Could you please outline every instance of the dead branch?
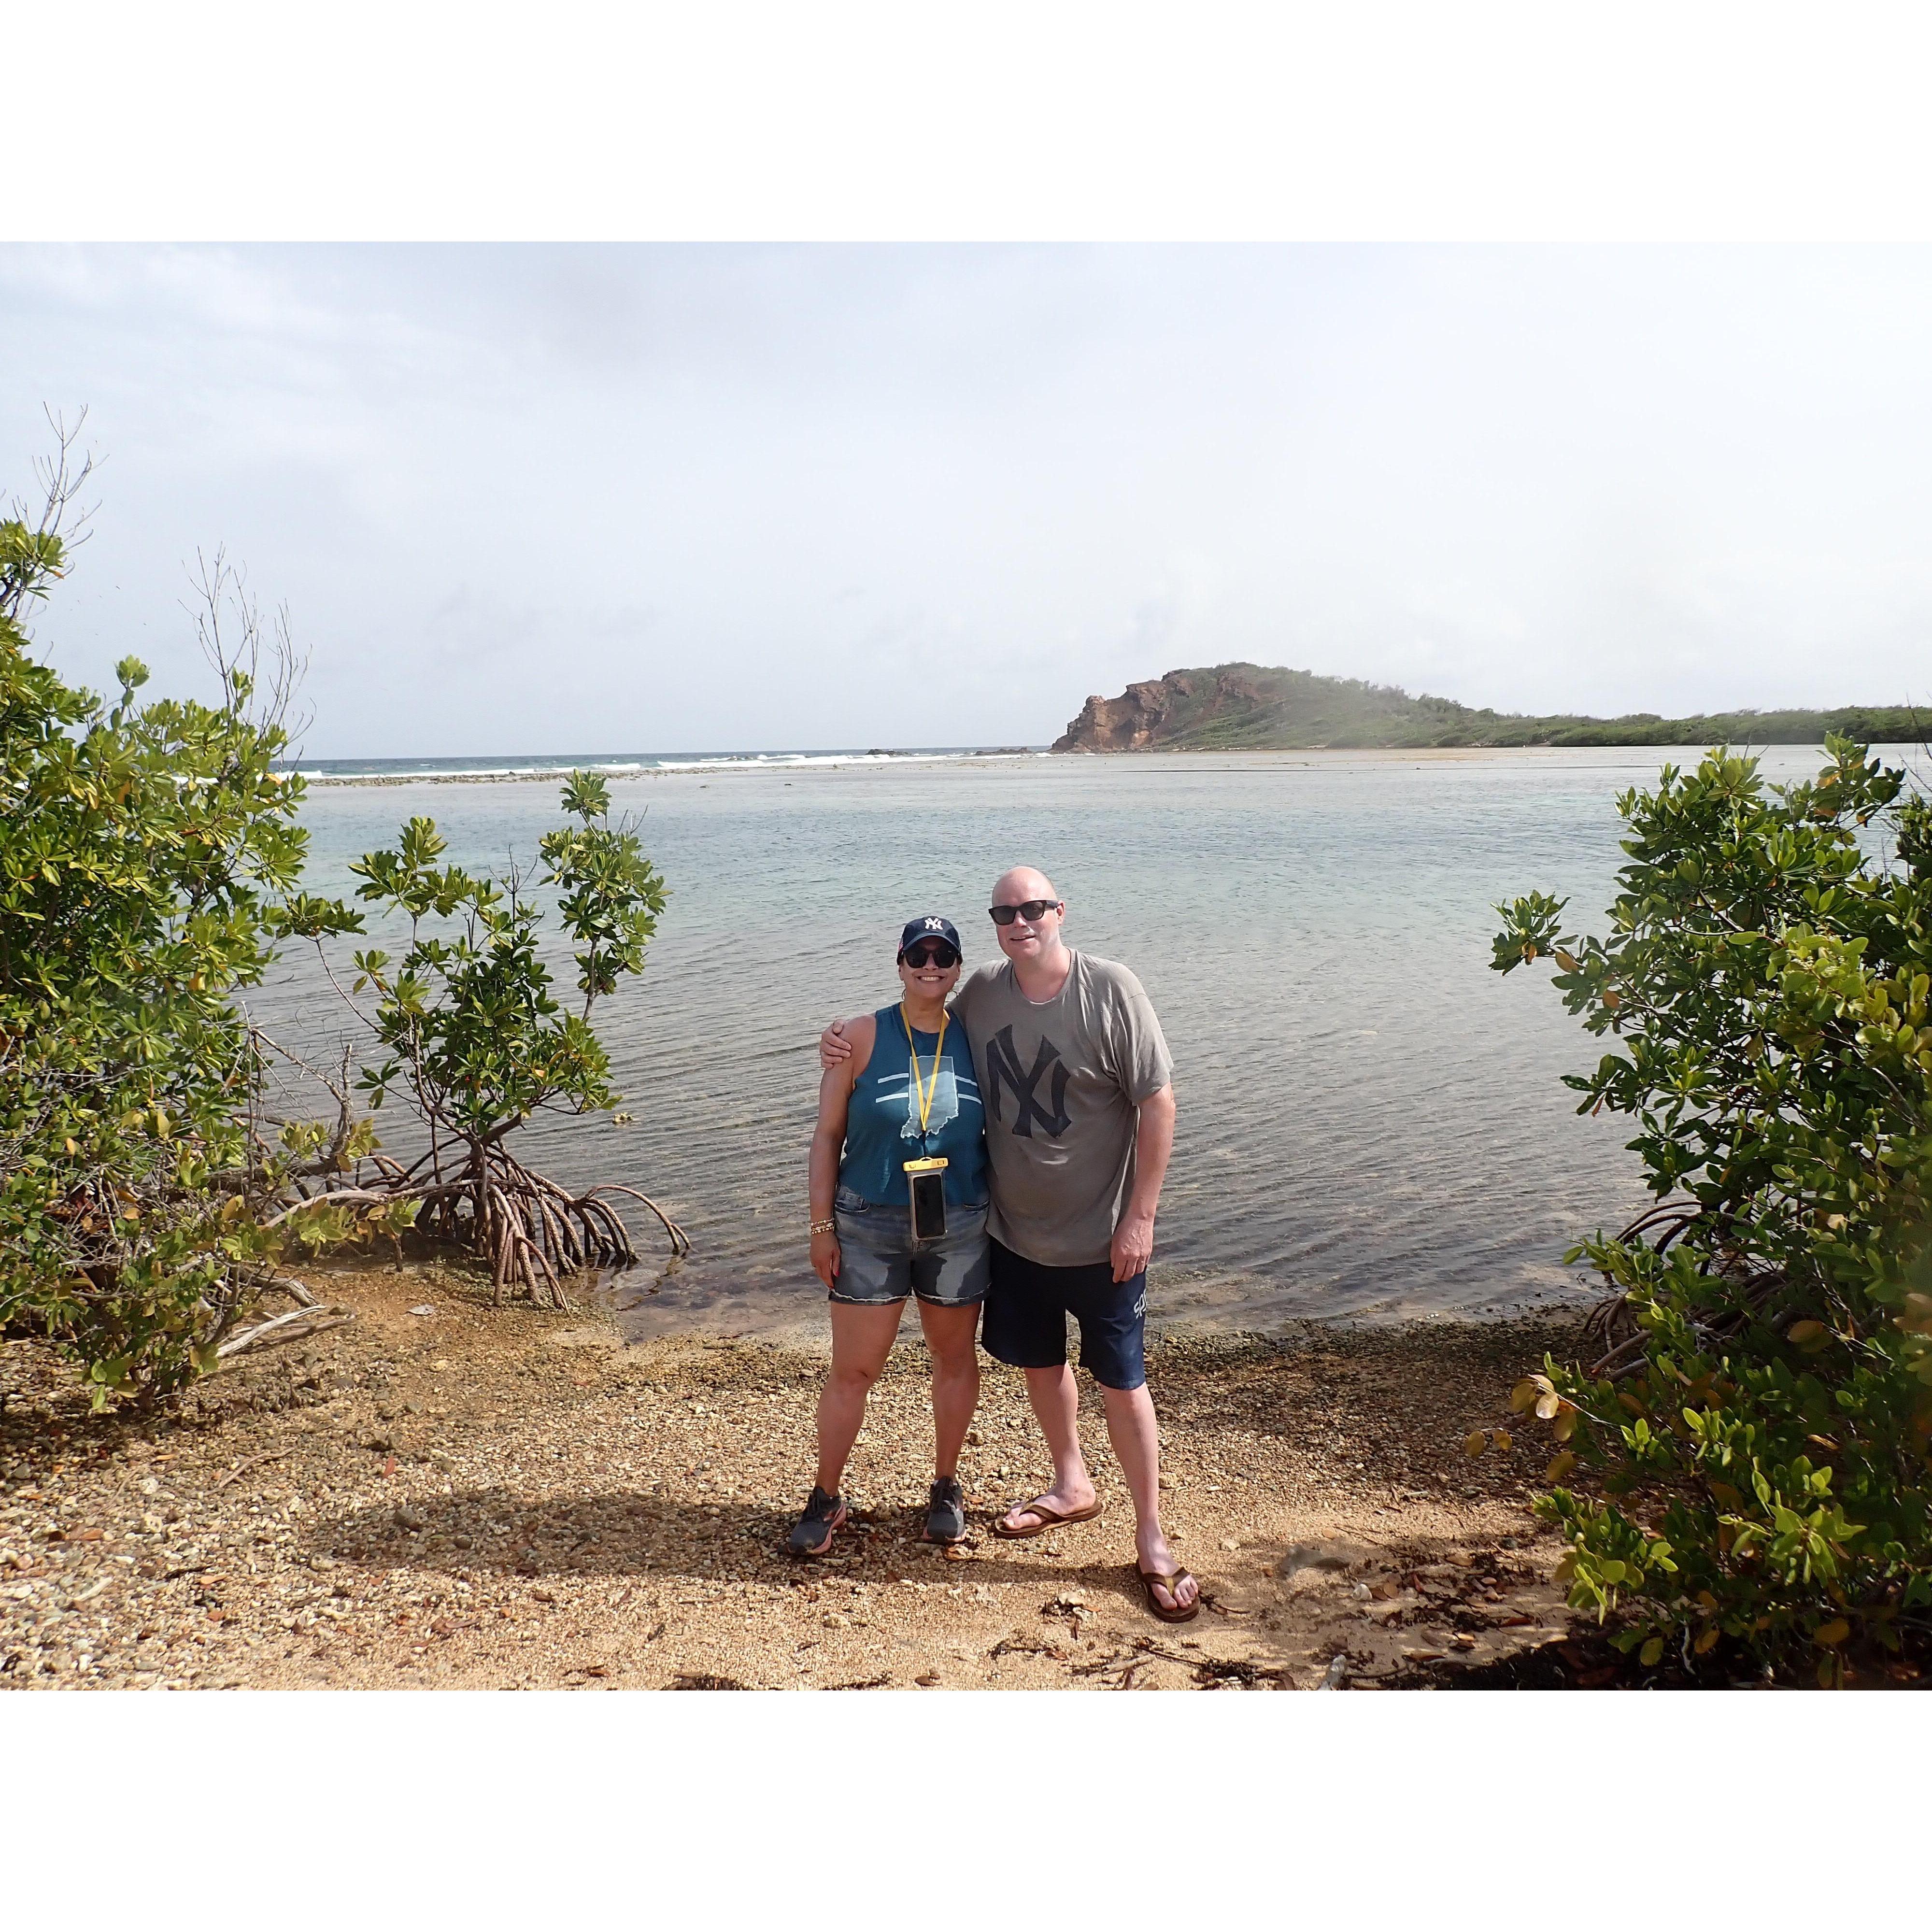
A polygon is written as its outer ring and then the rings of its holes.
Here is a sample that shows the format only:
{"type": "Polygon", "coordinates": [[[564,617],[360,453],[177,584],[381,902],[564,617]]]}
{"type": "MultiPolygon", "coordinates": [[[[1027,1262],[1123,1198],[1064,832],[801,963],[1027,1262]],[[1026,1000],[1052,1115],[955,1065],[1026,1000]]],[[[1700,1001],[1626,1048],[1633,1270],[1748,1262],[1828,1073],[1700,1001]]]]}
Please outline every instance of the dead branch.
{"type": "Polygon", "coordinates": [[[274,1317],[221,1342],[216,1352],[223,1362],[260,1348],[303,1339],[354,1321],[354,1311],[336,1304],[314,1304],[274,1317]]]}
{"type": "Polygon", "coordinates": [[[213,1485],[214,1490],[219,1491],[250,1470],[271,1461],[282,1459],[291,1452],[286,1450],[267,1451],[242,1459],[213,1485]]]}
{"type": "MultiPolygon", "coordinates": [[[[83,406],[70,428],[64,418],[44,404],[44,411],[54,433],[56,447],[52,456],[35,458],[34,467],[43,499],[38,513],[16,498],[10,506],[15,518],[24,524],[32,514],[37,535],[58,537],[69,553],[88,539],[94,506],[76,504],[96,466],[97,459],[91,452],[76,458],[76,447],[88,414],[83,406]]],[[[0,602],[0,616],[16,620],[26,598],[34,594],[30,582],[24,579],[0,602]]]]}

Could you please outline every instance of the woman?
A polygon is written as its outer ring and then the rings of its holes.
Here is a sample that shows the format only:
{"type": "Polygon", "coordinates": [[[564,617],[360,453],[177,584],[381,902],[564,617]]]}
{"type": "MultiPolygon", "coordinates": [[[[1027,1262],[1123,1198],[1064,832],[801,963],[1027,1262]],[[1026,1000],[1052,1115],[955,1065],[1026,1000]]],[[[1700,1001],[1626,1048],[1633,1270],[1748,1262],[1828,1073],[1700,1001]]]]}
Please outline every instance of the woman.
{"type": "Polygon", "coordinates": [[[849,1514],[839,1487],[847,1459],[863,1421],[868,1396],[890,1353],[908,1295],[915,1295],[932,1362],[935,1457],[925,1536],[941,1544],[961,1541],[967,1528],[956,1464],[980,1392],[975,1330],[989,1280],[983,1117],[970,1043],[945,1004],[958,978],[962,953],[952,922],[934,915],[909,921],[898,944],[899,1002],[846,1023],[853,1054],[824,1071],[810,1158],[811,1262],[830,1295],[833,1363],[817,1409],[818,1460],[814,1489],[787,1544],[796,1557],[824,1556],[849,1514]],[[916,1228],[912,1189],[922,1189],[916,1228]]]}

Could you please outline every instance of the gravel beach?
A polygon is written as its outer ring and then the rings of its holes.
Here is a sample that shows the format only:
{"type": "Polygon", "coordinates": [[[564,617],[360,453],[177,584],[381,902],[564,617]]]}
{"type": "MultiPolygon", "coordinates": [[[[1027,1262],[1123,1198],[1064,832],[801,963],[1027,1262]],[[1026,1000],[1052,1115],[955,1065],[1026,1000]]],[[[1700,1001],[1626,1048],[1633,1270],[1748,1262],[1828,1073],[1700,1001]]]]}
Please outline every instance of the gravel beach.
{"type": "Polygon", "coordinates": [[[1168,1332],[1151,1345],[1150,1376],[1164,1423],[1165,1514],[1208,1606],[1193,1623],[1170,1628],[1148,1616],[1132,1576],[1131,1514],[1093,1402],[1085,1421],[1103,1516],[1028,1543],[992,1539],[991,1517],[1051,1479],[1018,1374],[992,1362],[964,1467],[972,1535],[951,1553],[917,1540],[931,1452],[922,1348],[904,1337],[879,1388],[847,1483],[860,1516],[827,1562],[792,1562],[778,1546],[809,1483],[812,1408],[826,1355],[810,1343],[693,1334],[628,1344],[602,1313],[494,1310],[476,1279],[451,1267],[364,1264],[310,1272],[312,1286],[358,1312],[352,1325],[235,1364],[161,1414],[96,1417],[56,1358],[31,1341],[0,1348],[0,1685],[10,1688],[1358,1688],[1442,1681],[1564,1637],[1569,1619],[1550,1575],[1559,1551],[1522,1508],[1546,1447],[1466,1458],[1461,1438],[1495,1420],[1511,1379],[1568,1332],[1563,1319],[1350,1330],[1311,1324],[1272,1336],[1168,1332]]]}

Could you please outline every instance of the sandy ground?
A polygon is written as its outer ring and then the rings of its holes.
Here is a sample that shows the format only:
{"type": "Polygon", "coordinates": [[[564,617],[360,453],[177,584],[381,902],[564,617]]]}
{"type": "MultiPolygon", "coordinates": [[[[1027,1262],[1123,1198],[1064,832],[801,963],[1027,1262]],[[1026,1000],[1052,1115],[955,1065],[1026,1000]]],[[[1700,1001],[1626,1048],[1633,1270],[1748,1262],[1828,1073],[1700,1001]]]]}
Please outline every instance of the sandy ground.
{"type": "Polygon", "coordinates": [[[973,1534],[950,1555],[918,1541],[931,1452],[922,1348],[903,1338],[874,1399],[847,1483],[860,1518],[825,1562],[793,1562],[779,1546],[810,1483],[812,1412],[824,1355],[794,1343],[694,1336],[627,1345],[603,1316],[491,1310],[472,1278],[442,1267],[363,1265],[310,1278],[359,1312],[354,1324],[232,1366],[191,1390],[171,1416],[98,1418],[44,1349],[16,1342],[0,1351],[0,1686],[34,1687],[1316,1688],[1432,1682],[1561,1637],[1568,1620],[1550,1574],[1559,1551],[1522,1508],[1546,1444],[1467,1460],[1461,1438],[1496,1419],[1510,1381],[1564,1332],[1556,1320],[1346,1331],[1309,1324],[1275,1337],[1166,1334],[1151,1348],[1150,1382],[1163,1422],[1166,1520],[1208,1607],[1189,1625],[1155,1622],[1132,1577],[1131,1514],[1094,1403],[1086,1424],[1103,1517],[1029,1543],[994,1540],[991,1516],[1051,1479],[1018,1375],[992,1363],[964,1468],[973,1534]]]}

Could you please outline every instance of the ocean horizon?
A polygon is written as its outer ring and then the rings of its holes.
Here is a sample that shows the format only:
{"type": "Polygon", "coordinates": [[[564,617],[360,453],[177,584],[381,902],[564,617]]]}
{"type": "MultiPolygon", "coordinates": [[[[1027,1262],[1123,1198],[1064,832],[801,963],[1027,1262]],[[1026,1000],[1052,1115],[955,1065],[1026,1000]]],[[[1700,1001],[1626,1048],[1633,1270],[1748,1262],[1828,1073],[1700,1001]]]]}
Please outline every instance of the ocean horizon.
{"type": "MultiPolygon", "coordinates": [[[[618,779],[680,772],[933,764],[963,760],[1088,760],[1144,764],[1156,759],[1293,761],[1322,764],[1361,761],[1382,764],[1515,761],[1552,770],[1626,766],[1654,771],[1668,762],[1681,766],[1711,748],[1700,741],[1678,745],[1474,746],[1313,746],[1262,749],[1054,752],[1048,744],[1025,744],[527,754],[350,758],[298,757],[275,760],[273,769],[322,784],[390,784],[415,782],[443,783],[562,778],[575,770],[618,779]]],[[[1763,758],[1809,760],[1825,756],[1823,746],[1738,742],[1730,748],[1763,758]]],[[[1924,759],[1915,746],[1874,745],[1873,753],[1917,769],[1924,759]]]]}
{"type": "Polygon", "coordinates": [[[367,758],[300,757],[276,761],[275,770],[326,781],[487,780],[560,776],[575,770],[620,777],[647,772],[746,767],[822,766],[980,758],[1045,756],[1046,746],[1006,745],[1000,746],[960,746],[808,748],[748,751],[692,750],[651,752],[487,754],[470,756],[367,758]]]}

